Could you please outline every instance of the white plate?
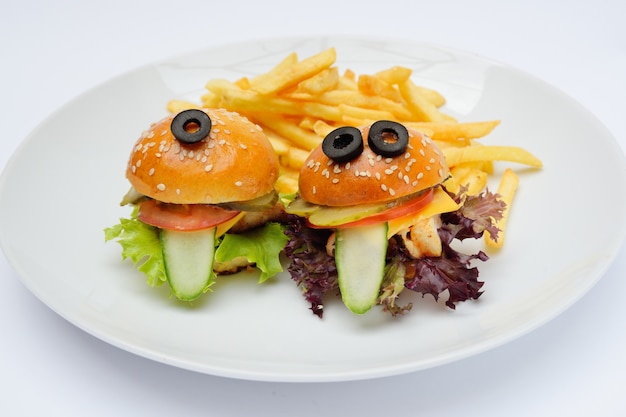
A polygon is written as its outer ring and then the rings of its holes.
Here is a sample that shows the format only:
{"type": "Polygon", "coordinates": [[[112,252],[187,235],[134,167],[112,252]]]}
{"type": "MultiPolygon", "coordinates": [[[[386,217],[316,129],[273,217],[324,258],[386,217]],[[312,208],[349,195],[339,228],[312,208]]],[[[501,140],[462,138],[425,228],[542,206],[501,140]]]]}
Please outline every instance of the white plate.
{"type": "MultiPolygon", "coordinates": [[[[82,329],[107,342],[150,359],[209,374],[255,380],[286,381],[333,381],[369,378],[414,371],[460,359],[510,341],[548,321],[578,300],[597,282],[614,257],[625,235],[626,189],[624,156],[611,135],[586,109],[555,89],[524,73],[466,53],[429,45],[341,38],[258,41],[202,51],[142,68],[107,82],[70,102],[37,128],[23,143],[7,165],[0,182],[0,244],[27,287],[53,310],[82,329]],[[511,217],[505,248],[480,267],[485,293],[478,301],[459,304],[456,312],[428,298],[413,297],[416,305],[409,315],[393,320],[376,309],[363,316],[352,315],[338,302],[328,302],[323,321],[312,315],[298,289],[286,274],[264,285],[256,285],[256,276],[247,274],[221,279],[213,292],[191,307],[169,299],[167,286],[152,290],[130,264],[120,262],[120,247],[115,243],[104,244],[103,229],[129,213],[117,204],[128,187],[123,174],[130,147],[143,129],[165,114],[164,105],[171,98],[199,99],[205,80],[220,77],[232,79],[265,71],[293,50],[306,57],[332,45],[338,49],[338,65],[364,74],[399,64],[413,68],[415,82],[438,89],[448,98],[447,110],[464,121],[499,119],[503,122],[484,143],[521,145],[538,155],[546,165],[540,173],[515,165],[522,179],[511,217]]],[[[499,172],[509,164],[497,164],[499,172]]]]}

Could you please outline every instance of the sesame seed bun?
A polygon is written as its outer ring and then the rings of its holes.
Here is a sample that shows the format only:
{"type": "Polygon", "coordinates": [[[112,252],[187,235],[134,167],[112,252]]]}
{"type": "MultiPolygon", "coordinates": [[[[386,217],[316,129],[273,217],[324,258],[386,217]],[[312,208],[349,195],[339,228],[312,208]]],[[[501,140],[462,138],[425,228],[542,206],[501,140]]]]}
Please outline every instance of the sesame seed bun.
{"type": "MultiPolygon", "coordinates": [[[[391,158],[378,155],[369,147],[366,139],[364,141],[364,150],[359,156],[348,162],[337,163],[324,154],[321,145],[311,152],[300,173],[299,180],[300,195],[305,200],[314,204],[330,206],[349,206],[362,204],[388,202],[429,188],[439,184],[448,177],[449,171],[443,154],[429,137],[408,128],[409,140],[406,150],[401,155],[391,158]]],[[[360,128],[363,138],[368,138],[369,126],[360,128]]]]}
{"type": "Polygon", "coordinates": [[[195,143],[184,143],[176,139],[172,133],[170,125],[175,115],[169,116],[155,123],[137,140],[129,159],[126,172],[126,176],[137,192],[159,201],[178,204],[212,204],[251,200],[270,193],[278,176],[278,159],[270,143],[260,127],[239,114],[220,109],[201,109],[210,116],[212,126],[209,136],[195,143]]]}

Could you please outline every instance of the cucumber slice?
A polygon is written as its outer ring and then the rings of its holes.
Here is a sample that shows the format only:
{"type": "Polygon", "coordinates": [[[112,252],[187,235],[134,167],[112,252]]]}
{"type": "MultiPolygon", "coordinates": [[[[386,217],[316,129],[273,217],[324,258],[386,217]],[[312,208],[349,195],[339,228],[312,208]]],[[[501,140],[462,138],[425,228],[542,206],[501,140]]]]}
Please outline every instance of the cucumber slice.
{"type": "Polygon", "coordinates": [[[160,235],[166,273],[170,287],[178,299],[186,301],[194,300],[207,290],[213,280],[213,265],[215,249],[215,239],[216,227],[195,231],[177,231],[162,229],[160,235]]]}
{"type": "Polygon", "coordinates": [[[362,227],[337,229],[335,244],[335,259],[337,267],[339,287],[344,304],[355,314],[362,314],[368,311],[376,302],[379,295],[384,273],[386,253],[388,244],[387,233],[388,226],[386,222],[362,227]]]}

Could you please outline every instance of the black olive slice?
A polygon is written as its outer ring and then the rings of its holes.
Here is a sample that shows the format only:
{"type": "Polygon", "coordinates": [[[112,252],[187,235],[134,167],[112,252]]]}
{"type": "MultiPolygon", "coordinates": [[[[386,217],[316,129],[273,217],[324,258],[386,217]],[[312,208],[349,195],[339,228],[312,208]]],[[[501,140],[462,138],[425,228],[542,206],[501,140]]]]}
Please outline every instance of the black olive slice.
{"type": "Polygon", "coordinates": [[[324,139],[322,143],[322,149],[325,155],[337,162],[347,162],[357,157],[362,153],[364,148],[362,136],[360,130],[354,127],[347,126],[336,129],[330,132],[324,139]]]}
{"type": "Polygon", "coordinates": [[[198,142],[205,138],[209,135],[212,125],[210,117],[203,111],[195,109],[191,109],[189,110],[185,110],[177,114],[172,120],[170,128],[175,138],[181,142],[190,144],[198,142]]]}
{"type": "Polygon", "coordinates": [[[376,122],[371,125],[368,136],[368,143],[371,149],[376,153],[385,157],[392,157],[400,155],[405,151],[408,144],[408,132],[405,126],[399,123],[392,121],[382,120],[376,122]]]}

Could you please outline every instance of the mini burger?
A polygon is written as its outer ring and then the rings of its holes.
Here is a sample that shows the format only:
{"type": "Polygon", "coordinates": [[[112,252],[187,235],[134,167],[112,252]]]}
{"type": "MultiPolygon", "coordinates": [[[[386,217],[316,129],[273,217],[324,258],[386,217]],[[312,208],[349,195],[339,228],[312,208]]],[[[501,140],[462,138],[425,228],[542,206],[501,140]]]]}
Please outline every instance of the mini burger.
{"type": "Polygon", "coordinates": [[[446,289],[449,294],[448,305],[453,308],[456,301],[479,297],[481,283],[477,281],[477,271],[468,264],[472,258],[486,260],[486,254],[463,255],[450,248],[451,240],[469,237],[480,237],[486,228],[497,234],[491,220],[501,215],[502,205],[493,194],[485,193],[476,198],[448,193],[443,184],[451,177],[444,155],[430,138],[393,121],[379,121],[367,127],[341,127],[328,134],[320,146],[310,154],[299,175],[299,193],[285,210],[293,216],[286,234],[291,238],[284,251],[290,259],[289,270],[293,279],[301,286],[313,312],[322,317],[324,295],[338,289],[344,304],[354,313],[362,314],[378,303],[394,315],[410,309],[410,305],[399,307],[395,299],[404,288],[437,296],[446,289]]]}
{"type": "Polygon", "coordinates": [[[134,146],[127,164],[126,176],[132,187],[121,203],[135,207],[131,219],[120,219],[120,223],[104,231],[107,240],[115,239],[122,245],[124,258],[130,257],[154,286],[167,281],[173,294],[181,300],[193,300],[209,289],[214,282],[216,274],[236,271],[245,266],[253,264],[261,270],[261,281],[282,270],[278,257],[286,240],[280,225],[271,222],[284,214],[273,187],[278,175],[278,159],[270,143],[260,128],[241,115],[221,109],[191,109],[165,118],[155,123],[141,135],[134,146]]]}

